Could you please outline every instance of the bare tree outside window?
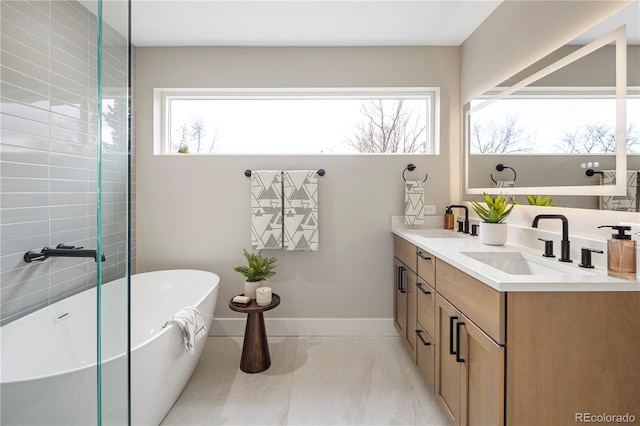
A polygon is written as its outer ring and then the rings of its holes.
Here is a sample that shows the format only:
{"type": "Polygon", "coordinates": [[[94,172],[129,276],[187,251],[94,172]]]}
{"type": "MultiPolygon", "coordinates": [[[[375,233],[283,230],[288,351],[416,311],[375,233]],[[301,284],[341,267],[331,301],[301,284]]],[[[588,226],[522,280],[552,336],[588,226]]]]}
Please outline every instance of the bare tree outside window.
{"type": "Polygon", "coordinates": [[[477,122],[472,124],[471,133],[471,152],[482,154],[504,154],[533,152],[531,145],[535,135],[528,133],[524,127],[518,124],[518,117],[515,115],[508,115],[502,124],[495,121],[477,122]]]}
{"type": "Polygon", "coordinates": [[[361,111],[364,116],[363,121],[357,124],[353,137],[347,140],[347,144],[358,152],[363,153],[423,153],[426,149],[426,124],[415,111],[411,109],[401,100],[391,102],[387,100],[373,100],[362,103],[361,111]]]}
{"type": "Polygon", "coordinates": [[[177,127],[172,144],[172,151],[180,153],[192,153],[213,152],[216,142],[219,138],[219,133],[216,127],[208,125],[207,120],[200,116],[190,118],[188,122],[181,122],[177,127]]]}
{"type": "MultiPolygon", "coordinates": [[[[563,153],[615,153],[616,149],[616,130],[614,126],[598,123],[590,123],[579,127],[572,132],[566,132],[559,143],[554,146],[563,153]]],[[[627,153],[635,153],[640,147],[640,138],[634,125],[632,124],[627,127],[627,153]]]]}

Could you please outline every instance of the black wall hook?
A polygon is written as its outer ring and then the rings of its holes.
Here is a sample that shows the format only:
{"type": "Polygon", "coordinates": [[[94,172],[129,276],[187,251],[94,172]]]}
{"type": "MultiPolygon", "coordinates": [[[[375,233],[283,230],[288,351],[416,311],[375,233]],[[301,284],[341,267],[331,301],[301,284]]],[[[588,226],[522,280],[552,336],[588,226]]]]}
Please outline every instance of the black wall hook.
{"type": "MultiPolygon", "coordinates": [[[[505,169],[510,169],[512,170],[514,175],[512,181],[513,179],[514,183],[517,177],[516,171],[512,167],[504,165],[500,163],[496,165],[496,170],[500,172],[501,172],[505,169]]],[[[492,180],[496,185],[497,183],[492,174],[490,174],[492,180]]]]}
{"type": "MultiPolygon", "coordinates": [[[[403,180],[406,182],[407,180],[405,176],[406,171],[408,170],[411,172],[415,170],[416,168],[417,167],[413,164],[409,164],[404,170],[402,176],[403,176],[403,180]]],[[[428,178],[428,173],[425,174],[425,180],[424,178],[423,182],[426,182],[428,178]]]]}
{"type": "Polygon", "coordinates": [[[585,173],[586,173],[587,176],[591,177],[595,175],[595,174],[599,174],[603,176],[604,176],[604,172],[602,171],[597,171],[593,169],[587,169],[585,173]]]}

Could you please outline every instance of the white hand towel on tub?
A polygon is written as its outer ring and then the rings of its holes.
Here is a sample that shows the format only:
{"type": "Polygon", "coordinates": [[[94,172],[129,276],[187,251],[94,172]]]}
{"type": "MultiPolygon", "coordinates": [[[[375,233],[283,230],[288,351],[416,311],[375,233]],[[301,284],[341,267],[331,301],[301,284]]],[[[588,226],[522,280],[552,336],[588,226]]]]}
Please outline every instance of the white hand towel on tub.
{"type": "Polygon", "coordinates": [[[193,355],[195,352],[195,345],[199,340],[207,335],[207,328],[201,315],[195,307],[188,306],[182,309],[172,316],[163,326],[164,329],[167,325],[174,324],[178,325],[182,330],[186,352],[187,352],[193,355]]]}
{"type": "Polygon", "coordinates": [[[252,249],[256,250],[265,249],[282,249],[282,243],[283,228],[282,219],[282,172],[273,170],[258,170],[251,173],[251,241],[252,249]]]}
{"type": "Polygon", "coordinates": [[[319,245],[318,210],[318,179],[316,175],[316,170],[283,171],[284,225],[284,235],[283,248],[288,251],[318,251],[319,245]]]}
{"type": "Polygon", "coordinates": [[[420,225],[424,224],[424,181],[405,181],[405,200],[404,223],[406,225],[420,225]]]}

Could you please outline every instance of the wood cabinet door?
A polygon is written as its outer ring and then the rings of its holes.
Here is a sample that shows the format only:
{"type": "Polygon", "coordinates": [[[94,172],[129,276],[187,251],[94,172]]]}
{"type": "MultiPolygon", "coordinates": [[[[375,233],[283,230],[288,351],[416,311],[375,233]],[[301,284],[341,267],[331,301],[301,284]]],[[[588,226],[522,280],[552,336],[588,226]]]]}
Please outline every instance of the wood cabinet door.
{"type": "Polygon", "coordinates": [[[461,400],[460,423],[464,425],[504,425],[504,399],[505,359],[504,348],[497,344],[466,317],[462,314],[460,320],[456,321],[454,333],[459,334],[459,344],[457,361],[461,368],[461,400]]]}
{"type": "Polygon", "coordinates": [[[449,303],[441,296],[437,293],[436,298],[436,398],[450,424],[459,425],[461,420],[460,416],[461,402],[460,398],[461,394],[461,369],[460,365],[456,360],[455,352],[456,350],[455,322],[461,318],[461,314],[449,303]]]}
{"type": "Polygon", "coordinates": [[[417,337],[415,332],[417,324],[417,289],[416,285],[417,281],[417,276],[414,272],[406,271],[406,314],[405,341],[411,357],[414,363],[416,362],[416,347],[417,337]]]}
{"type": "Polygon", "coordinates": [[[421,281],[421,278],[418,274],[417,291],[417,320],[419,324],[429,335],[430,339],[435,339],[435,290],[430,285],[425,282],[421,281]]]}
{"type": "Polygon", "coordinates": [[[417,363],[423,378],[429,389],[433,392],[435,391],[435,345],[432,339],[418,323],[416,330],[416,334],[418,339],[416,353],[417,363]]]}
{"type": "Polygon", "coordinates": [[[409,272],[404,264],[394,257],[394,325],[399,334],[404,339],[406,335],[406,278],[406,274],[409,272]]]}

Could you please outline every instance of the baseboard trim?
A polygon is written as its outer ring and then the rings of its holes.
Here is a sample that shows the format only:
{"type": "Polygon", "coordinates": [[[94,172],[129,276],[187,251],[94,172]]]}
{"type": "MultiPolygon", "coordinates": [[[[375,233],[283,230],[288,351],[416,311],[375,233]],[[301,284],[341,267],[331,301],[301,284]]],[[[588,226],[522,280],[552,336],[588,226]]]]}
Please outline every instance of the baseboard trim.
{"type": "MultiPolygon", "coordinates": [[[[268,335],[277,336],[397,336],[397,332],[393,324],[393,318],[265,318],[265,324],[268,335]]],[[[209,334],[209,336],[240,336],[244,335],[246,319],[242,318],[214,318],[209,334]]]]}

